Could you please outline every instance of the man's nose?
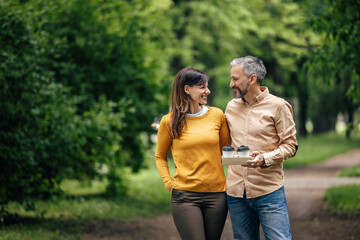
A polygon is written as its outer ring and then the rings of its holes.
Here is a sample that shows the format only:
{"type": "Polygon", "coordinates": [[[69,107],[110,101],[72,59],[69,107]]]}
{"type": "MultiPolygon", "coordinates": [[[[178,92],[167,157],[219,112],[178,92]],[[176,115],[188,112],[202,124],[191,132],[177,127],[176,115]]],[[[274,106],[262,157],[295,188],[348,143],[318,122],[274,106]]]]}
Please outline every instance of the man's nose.
{"type": "Polygon", "coordinates": [[[233,81],[231,79],[229,86],[231,88],[233,88],[235,85],[233,81]]]}

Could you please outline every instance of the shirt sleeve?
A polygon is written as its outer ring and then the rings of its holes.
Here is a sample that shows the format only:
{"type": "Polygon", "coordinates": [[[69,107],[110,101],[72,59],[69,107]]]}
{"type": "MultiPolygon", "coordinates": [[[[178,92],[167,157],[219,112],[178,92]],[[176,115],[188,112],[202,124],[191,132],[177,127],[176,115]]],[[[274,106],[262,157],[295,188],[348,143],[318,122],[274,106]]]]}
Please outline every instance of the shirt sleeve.
{"type": "Polygon", "coordinates": [[[167,158],[170,147],[172,142],[172,138],[170,133],[170,129],[169,122],[163,117],[160,123],[159,130],[158,128],[157,145],[156,149],[155,158],[156,166],[161,177],[164,183],[166,188],[170,191],[174,183],[173,179],[172,179],[169,171],[168,162],[168,158],[167,158]]]}
{"type": "Polygon", "coordinates": [[[292,157],[296,154],[297,146],[298,148],[298,143],[296,139],[296,129],[295,124],[293,119],[293,115],[292,108],[290,104],[284,101],[284,103],[278,108],[275,120],[275,126],[277,134],[279,140],[278,145],[279,147],[274,150],[270,152],[264,153],[263,154],[265,161],[265,166],[269,166],[275,164],[280,163],[292,157]]]}

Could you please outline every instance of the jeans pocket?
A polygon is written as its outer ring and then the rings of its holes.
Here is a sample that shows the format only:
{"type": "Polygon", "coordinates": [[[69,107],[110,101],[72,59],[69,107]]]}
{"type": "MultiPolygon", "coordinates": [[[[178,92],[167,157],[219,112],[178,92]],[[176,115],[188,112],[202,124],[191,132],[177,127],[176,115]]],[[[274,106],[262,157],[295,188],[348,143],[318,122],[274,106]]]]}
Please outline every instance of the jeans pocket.
{"type": "Polygon", "coordinates": [[[172,189],[171,198],[171,200],[174,204],[176,202],[180,202],[182,198],[182,192],[176,189],[172,189]]]}

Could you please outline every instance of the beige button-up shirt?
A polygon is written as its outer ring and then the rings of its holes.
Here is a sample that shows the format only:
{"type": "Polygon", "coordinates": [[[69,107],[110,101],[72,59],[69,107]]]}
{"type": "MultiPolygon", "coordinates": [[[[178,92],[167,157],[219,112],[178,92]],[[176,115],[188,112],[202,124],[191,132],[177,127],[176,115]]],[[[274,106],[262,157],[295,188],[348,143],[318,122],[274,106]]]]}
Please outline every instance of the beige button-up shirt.
{"type": "Polygon", "coordinates": [[[284,181],[283,162],[295,155],[298,144],[296,137],[296,130],[291,105],[283,99],[270,94],[268,88],[261,87],[262,93],[255,98],[251,103],[245,102],[240,98],[231,100],[228,104],[225,113],[228,123],[233,147],[236,149],[241,145],[245,145],[249,147],[251,151],[258,151],[264,156],[265,164],[269,167],[261,168],[250,168],[239,165],[230,165],[228,169],[228,174],[226,184],[228,195],[236,197],[243,197],[245,188],[247,198],[254,198],[268,194],[278,189],[282,186],[284,181]]]}

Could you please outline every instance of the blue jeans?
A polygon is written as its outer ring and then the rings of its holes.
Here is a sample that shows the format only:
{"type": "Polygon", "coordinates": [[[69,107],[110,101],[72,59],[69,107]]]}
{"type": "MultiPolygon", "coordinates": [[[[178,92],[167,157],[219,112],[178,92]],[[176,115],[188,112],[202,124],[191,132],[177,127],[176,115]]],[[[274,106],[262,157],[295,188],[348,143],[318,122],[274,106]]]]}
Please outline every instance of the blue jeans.
{"type": "Polygon", "coordinates": [[[234,240],[260,240],[260,235],[259,228],[261,223],[266,240],[278,240],[291,239],[290,223],[289,221],[288,210],[283,185],[281,188],[267,195],[255,198],[249,199],[246,198],[246,193],[244,193],[244,198],[234,197],[227,195],[228,206],[233,228],[234,240]]]}

